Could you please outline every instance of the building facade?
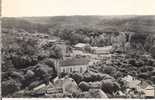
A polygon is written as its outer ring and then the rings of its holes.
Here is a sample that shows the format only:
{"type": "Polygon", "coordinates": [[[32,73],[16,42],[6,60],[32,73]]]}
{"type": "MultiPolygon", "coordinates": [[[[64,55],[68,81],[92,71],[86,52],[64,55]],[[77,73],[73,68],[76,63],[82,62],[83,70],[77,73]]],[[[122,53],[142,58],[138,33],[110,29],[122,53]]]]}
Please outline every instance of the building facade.
{"type": "Polygon", "coordinates": [[[74,65],[72,66],[63,66],[60,68],[60,72],[68,73],[75,72],[84,73],[87,69],[87,65],[74,65]]]}
{"type": "Polygon", "coordinates": [[[93,50],[95,54],[101,55],[102,54],[109,54],[111,51],[112,50],[112,46],[107,46],[103,47],[92,47],[93,50]]]}
{"type": "Polygon", "coordinates": [[[59,72],[69,73],[73,72],[77,72],[82,73],[86,71],[88,67],[89,63],[89,60],[85,57],[78,57],[80,58],[74,57],[76,58],[66,59],[60,62],[59,72]]]}

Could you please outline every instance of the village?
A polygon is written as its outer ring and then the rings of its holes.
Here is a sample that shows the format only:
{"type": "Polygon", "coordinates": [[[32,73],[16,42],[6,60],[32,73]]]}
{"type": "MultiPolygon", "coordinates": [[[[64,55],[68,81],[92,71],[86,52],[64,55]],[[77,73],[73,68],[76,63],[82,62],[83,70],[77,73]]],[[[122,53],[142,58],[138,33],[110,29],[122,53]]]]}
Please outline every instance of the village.
{"type": "MultiPolygon", "coordinates": [[[[81,89],[79,88],[86,88],[84,84],[82,87],[82,82],[78,83],[71,77],[70,76],[71,73],[79,73],[82,75],[88,71],[89,71],[93,70],[91,66],[103,64],[108,65],[110,65],[115,56],[117,60],[118,55],[122,57],[122,58],[126,56],[123,52],[126,52],[129,47],[127,42],[126,44],[126,37],[125,37],[123,32],[120,32],[118,36],[112,37],[111,40],[113,44],[111,45],[106,46],[102,47],[96,47],[89,45],[91,44],[83,43],[78,43],[72,46],[66,45],[65,41],[58,38],[51,39],[49,35],[47,35],[39,33],[29,34],[24,32],[23,34],[19,33],[17,38],[22,39],[28,37],[36,38],[38,41],[38,47],[41,48],[44,46],[57,45],[61,48],[62,52],[62,58],[60,59],[55,59],[54,61],[54,65],[56,69],[57,73],[57,75],[52,81],[48,81],[48,84],[43,83],[35,87],[28,92],[25,92],[25,90],[21,90],[17,92],[16,91],[16,95],[21,94],[31,94],[31,96],[38,97],[55,97],[60,98],[64,97],[64,95],[68,97],[80,97],[91,98],[89,97],[96,98],[109,98],[108,94],[107,94],[103,91],[101,82],[97,81],[98,82],[88,82],[89,86],[89,89],[81,94],[81,89]]],[[[121,85],[119,85],[117,90],[112,92],[113,98],[154,98],[155,96],[155,85],[149,83],[143,79],[137,79],[135,75],[130,73],[126,73],[123,77],[121,75],[120,79],[126,86],[124,90],[121,90],[121,85]]],[[[48,52],[45,50],[41,50],[46,52],[48,52]]],[[[111,79],[106,79],[109,80],[113,80],[111,79]]],[[[76,77],[74,78],[78,78],[78,76],[76,77]]]]}
{"type": "Polygon", "coordinates": [[[74,16],[60,16],[38,17],[6,17],[2,18],[2,41],[1,56],[2,58],[1,63],[2,67],[1,76],[2,76],[1,81],[2,97],[7,98],[73,98],[113,98],[122,98],[145,99],[155,99],[155,32],[154,27],[155,23],[154,16],[125,16],[127,15],[119,16],[88,16],[76,15],[74,16]]]}

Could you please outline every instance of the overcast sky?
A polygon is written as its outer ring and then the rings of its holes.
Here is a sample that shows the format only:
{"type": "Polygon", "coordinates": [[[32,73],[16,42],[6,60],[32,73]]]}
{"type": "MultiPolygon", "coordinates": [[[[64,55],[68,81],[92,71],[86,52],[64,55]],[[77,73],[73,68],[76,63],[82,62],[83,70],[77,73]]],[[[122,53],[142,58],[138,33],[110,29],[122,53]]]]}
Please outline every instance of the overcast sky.
{"type": "Polygon", "coordinates": [[[50,16],[69,15],[127,15],[125,14],[132,15],[155,15],[155,0],[2,0],[2,16],[12,17],[31,16],[50,16]]]}

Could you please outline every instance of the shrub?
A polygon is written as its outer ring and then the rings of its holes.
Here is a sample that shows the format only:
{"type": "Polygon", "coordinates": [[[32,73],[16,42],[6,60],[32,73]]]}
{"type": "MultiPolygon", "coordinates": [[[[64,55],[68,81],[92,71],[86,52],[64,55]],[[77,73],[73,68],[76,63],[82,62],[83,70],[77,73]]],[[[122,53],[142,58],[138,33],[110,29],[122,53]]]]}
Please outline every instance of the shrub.
{"type": "Polygon", "coordinates": [[[151,75],[155,76],[155,69],[151,71],[151,75]]]}
{"type": "Polygon", "coordinates": [[[37,64],[36,67],[35,71],[34,69],[35,75],[37,77],[41,79],[39,80],[42,80],[46,83],[50,82],[48,81],[56,77],[57,75],[57,73],[53,70],[55,69],[48,66],[49,65],[41,64],[37,64]]]}
{"type": "MultiPolygon", "coordinates": [[[[7,60],[11,60],[12,63],[14,67],[19,68],[23,68],[27,67],[31,65],[35,65],[37,62],[37,49],[38,51],[37,46],[37,40],[27,37],[25,38],[20,39],[18,38],[12,38],[10,41],[9,39],[7,40],[11,42],[3,41],[3,45],[2,49],[3,47],[3,55],[8,55],[6,56],[7,60]]],[[[6,58],[3,56],[2,56],[4,60],[6,58]]]]}
{"type": "Polygon", "coordinates": [[[101,82],[102,86],[102,90],[107,93],[112,94],[114,92],[115,92],[120,89],[120,86],[117,82],[110,79],[106,79],[108,80],[102,80],[101,82]]]}
{"type": "Polygon", "coordinates": [[[55,66],[54,59],[48,58],[45,59],[40,62],[41,63],[47,65],[50,67],[54,68],[55,66]]]}
{"type": "Polygon", "coordinates": [[[89,89],[90,88],[88,83],[83,81],[79,83],[79,86],[82,91],[88,91],[89,89]]]}
{"type": "Polygon", "coordinates": [[[57,59],[61,59],[63,56],[62,48],[60,46],[56,45],[52,46],[52,47],[50,51],[50,57],[53,58],[57,59]]]}
{"type": "Polygon", "coordinates": [[[130,42],[133,44],[135,44],[139,43],[143,45],[144,45],[146,37],[147,37],[147,34],[139,33],[134,33],[136,34],[132,34],[130,38],[130,42]]]}
{"type": "Polygon", "coordinates": [[[155,58],[155,46],[153,46],[150,51],[153,58],[155,58]]]}
{"type": "Polygon", "coordinates": [[[104,73],[112,75],[110,74],[112,74],[117,70],[113,67],[111,66],[107,66],[105,67],[104,68],[104,73]]]}
{"type": "Polygon", "coordinates": [[[11,94],[21,89],[20,88],[21,84],[18,82],[12,79],[5,81],[2,82],[2,96],[4,97],[8,95],[9,94],[11,94]]]}
{"type": "Polygon", "coordinates": [[[140,73],[138,76],[139,78],[146,79],[149,77],[148,74],[149,73],[140,73]]]}
{"type": "Polygon", "coordinates": [[[151,79],[154,84],[155,84],[155,76],[151,76],[151,79]]]}
{"type": "Polygon", "coordinates": [[[113,84],[112,80],[108,80],[110,79],[101,81],[102,85],[102,89],[104,92],[112,94],[113,90],[113,84]]]}
{"type": "Polygon", "coordinates": [[[83,79],[83,78],[82,74],[76,72],[71,74],[71,78],[73,78],[76,82],[78,85],[83,79]]]}

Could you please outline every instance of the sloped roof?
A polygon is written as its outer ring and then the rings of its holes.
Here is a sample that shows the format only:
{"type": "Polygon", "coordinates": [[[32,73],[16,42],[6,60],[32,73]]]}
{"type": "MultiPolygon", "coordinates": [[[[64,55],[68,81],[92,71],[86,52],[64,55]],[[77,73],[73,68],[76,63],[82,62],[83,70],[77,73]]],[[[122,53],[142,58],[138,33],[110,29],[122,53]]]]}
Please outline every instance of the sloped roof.
{"type": "Polygon", "coordinates": [[[123,78],[122,79],[128,82],[133,80],[133,77],[129,75],[128,75],[123,78]]]}
{"type": "Polygon", "coordinates": [[[93,50],[95,50],[95,52],[99,54],[100,53],[108,53],[112,50],[112,46],[107,46],[103,47],[92,47],[93,50]]]}
{"type": "Polygon", "coordinates": [[[86,92],[82,92],[82,94],[84,94],[82,98],[108,98],[107,94],[100,89],[88,89],[90,90],[86,92]]]}
{"type": "Polygon", "coordinates": [[[84,47],[89,44],[79,43],[74,46],[76,47],[81,47],[79,48],[84,47]]]}
{"type": "Polygon", "coordinates": [[[142,82],[138,80],[133,80],[129,82],[128,83],[128,87],[131,88],[136,88],[138,85],[139,84],[142,82]]]}
{"type": "Polygon", "coordinates": [[[143,89],[146,89],[149,85],[150,84],[145,81],[143,81],[140,83],[140,87],[143,89]]]}
{"type": "Polygon", "coordinates": [[[99,50],[108,50],[112,49],[112,46],[105,46],[103,47],[92,47],[92,49],[99,50]]]}
{"type": "Polygon", "coordinates": [[[151,90],[155,88],[150,85],[149,85],[144,89],[149,90],[151,90]]]}
{"type": "Polygon", "coordinates": [[[81,65],[87,65],[89,63],[89,59],[88,59],[84,57],[79,57],[81,58],[74,57],[76,58],[67,59],[60,62],[60,65],[63,66],[68,66],[81,65]]]}
{"type": "Polygon", "coordinates": [[[154,95],[154,89],[150,89],[152,90],[144,90],[145,96],[149,96],[153,97],[154,95]]]}

